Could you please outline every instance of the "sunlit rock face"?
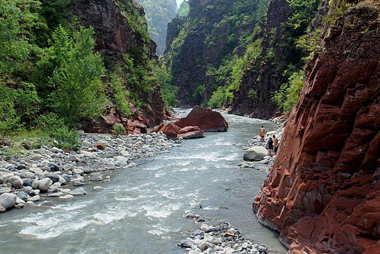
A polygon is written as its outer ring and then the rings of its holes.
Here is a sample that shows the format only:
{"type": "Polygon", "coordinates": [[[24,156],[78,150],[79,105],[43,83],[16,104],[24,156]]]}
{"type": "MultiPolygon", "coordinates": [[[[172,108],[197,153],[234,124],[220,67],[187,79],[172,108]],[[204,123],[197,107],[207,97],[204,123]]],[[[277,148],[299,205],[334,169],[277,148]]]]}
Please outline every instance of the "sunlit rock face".
{"type": "Polygon", "coordinates": [[[253,205],[261,223],[280,231],[280,240],[290,248],[290,253],[361,253],[378,253],[380,246],[380,155],[380,89],[379,85],[380,71],[380,48],[373,43],[380,41],[379,3],[371,5],[360,5],[349,10],[333,25],[324,31],[323,51],[306,67],[309,73],[297,105],[289,117],[278,155],[262,188],[262,192],[256,197],[253,205]]]}

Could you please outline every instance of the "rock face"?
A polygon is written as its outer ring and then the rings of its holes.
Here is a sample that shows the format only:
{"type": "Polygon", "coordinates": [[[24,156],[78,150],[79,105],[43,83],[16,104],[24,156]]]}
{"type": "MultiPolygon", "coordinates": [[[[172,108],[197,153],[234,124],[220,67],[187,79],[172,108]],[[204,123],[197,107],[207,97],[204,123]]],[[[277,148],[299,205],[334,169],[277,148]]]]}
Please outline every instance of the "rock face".
{"type": "Polygon", "coordinates": [[[206,132],[222,132],[227,131],[228,127],[228,123],[227,123],[222,115],[218,112],[213,111],[209,109],[205,109],[197,105],[190,113],[188,116],[177,121],[175,124],[181,128],[188,126],[197,126],[201,129],[206,132]]]}
{"type": "MultiPolygon", "coordinates": [[[[130,56],[134,59],[145,59],[143,63],[148,70],[148,62],[156,58],[156,43],[147,36],[142,35],[140,32],[147,28],[146,24],[137,24],[142,26],[138,32],[127,19],[137,20],[145,16],[143,7],[131,0],[94,0],[82,1],[76,0],[69,6],[71,14],[77,17],[80,24],[86,27],[92,26],[95,31],[96,49],[102,56],[108,65],[116,65],[122,60],[125,55],[130,56]]],[[[135,90],[136,94],[141,100],[142,106],[134,109],[133,105],[129,105],[132,115],[130,120],[134,121],[141,116],[143,120],[142,124],[149,126],[153,126],[163,120],[164,104],[161,95],[160,86],[152,81],[152,88],[149,94],[144,93],[141,88],[132,86],[132,84],[122,84],[130,90],[135,90]]],[[[120,116],[120,112],[110,109],[107,115],[102,119],[98,119],[99,123],[89,123],[87,131],[104,133],[109,132],[110,128],[104,130],[115,117],[118,122],[123,122],[120,116]]],[[[105,77],[105,82],[108,82],[108,77],[105,77]]],[[[139,134],[137,130],[134,134],[139,134]]],[[[112,87],[111,83],[108,87],[112,87]]],[[[114,92],[110,91],[111,95],[114,92]]]]}
{"type": "Polygon", "coordinates": [[[290,248],[290,253],[373,253],[378,253],[380,246],[380,163],[379,159],[380,149],[380,91],[379,87],[380,69],[380,48],[372,43],[380,41],[379,2],[358,5],[350,9],[329,28],[324,31],[323,51],[307,67],[310,71],[301,93],[300,100],[289,117],[277,157],[259,195],[254,200],[254,210],[263,224],[280,231],[280,240],[290,248]]]}
{"type": "Polygon", "coordinates": [[[136,2],[140,3],[144,8],[146,14],[148,25],[148,30],[150,35],[157,44],[157,56],[163,55],[162,54],[165,49],[166,43],[166,36],[168,23],[176,16],[177,10],[177,4],[175,0],[137,0],[136,2]]]}

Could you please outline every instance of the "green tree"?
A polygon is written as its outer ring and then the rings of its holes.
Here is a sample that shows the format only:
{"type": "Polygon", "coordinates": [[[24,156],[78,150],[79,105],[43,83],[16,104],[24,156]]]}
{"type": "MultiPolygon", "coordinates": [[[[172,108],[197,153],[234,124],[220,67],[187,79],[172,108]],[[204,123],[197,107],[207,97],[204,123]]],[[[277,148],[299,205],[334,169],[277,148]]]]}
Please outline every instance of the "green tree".
{"type": "Polygon", "coordinates": [[[164,65],[162,66],[157,65],[159,64],[152,64],[152,68],[153,74],[157,80],[160,85],[161,89],[161,93],[165,104],[165,106],[175,106],[179,102],[176,98],[176,94],[179,88],[172,85],[171,84],[171,75],[164,65]]]}
{"type": "Polygon", "coordinates": [[[75,32],[71,39],[63,27],[60,26],[54,33],[53,37],[54,39],[53,52],[56,52],[59,64],[53,73],[51,80],[52,85],[56,89],[52,96],[52,106],[55,112],[65,119],[67,123],[74,126],[79,124],[81,120],[89,117],[100,116],[104,102],[105,104],[104,88],[102,84],[100,76],[105,73],[101,56],[97,53],[93,53],[95,42],[93,38],[94,32],[92,28],[86,29],[82,27],[79,31],[75,32]]]}

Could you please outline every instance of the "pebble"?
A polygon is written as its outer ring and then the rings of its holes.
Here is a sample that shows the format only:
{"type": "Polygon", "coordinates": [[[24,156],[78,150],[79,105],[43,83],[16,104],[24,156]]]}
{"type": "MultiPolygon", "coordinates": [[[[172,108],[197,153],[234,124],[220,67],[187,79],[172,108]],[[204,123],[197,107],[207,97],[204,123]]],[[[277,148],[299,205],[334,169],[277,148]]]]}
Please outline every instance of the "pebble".
{"type": "MultiPolygon", "coordinates": [[[[200,230],[195,230],[189,233],[189,237],[182,239],[178,245],[186,250],[190,254],[199,253],[210,254],[214,253],[217,254],[231,254],[235,253],[244,254],[249,254],[253,253],[258,254],[265,254],[269,252],[265,246],[254,244],[250,241],[243,238],[237,228],[233,228],[228,222],[214,221],[214,224],[204,223],[201,225],[200,230]]],[[[184,216],[185,217],[196,221],[200,219],[206,221],[197,214],[189,213],[184,216]]]]}

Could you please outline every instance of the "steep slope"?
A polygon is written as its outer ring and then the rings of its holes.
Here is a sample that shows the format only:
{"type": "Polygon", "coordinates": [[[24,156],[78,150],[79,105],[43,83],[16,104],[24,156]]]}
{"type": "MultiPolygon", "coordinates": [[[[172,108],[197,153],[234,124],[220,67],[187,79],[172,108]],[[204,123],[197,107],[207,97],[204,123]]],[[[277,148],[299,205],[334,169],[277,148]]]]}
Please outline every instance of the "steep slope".
{"type": "Polygon", "coordinates": [[[278,155],[262,188],[262,192],[254,200],[254,210],[262,223],[279,231],[281,241],[290,248],[290,253],[377,253],[380,248],[380,181],[380,163],[379,159],[380,149],[380,49],[373,44],[380,41],[379,1],[365,1],[346,11],[333,25],[324,28],[322,50],[308,65],[306,69],[310,70],[300,96],[300,100],[288,119],[278,155]]]}
{"type": "Polygon", "coordinates": [[[222,0],[189,0],[189,5],[190,9],[187,17],[177,17],[169,26],[168,30],[166,56],[166,64],[171,71],[173,77],[172,84],[179,87],[178,98],[183,105],[194,105],[207,103],[218,86],[223,85],[225,81],[219,81],[218,69],[227,62],[231,62],[234,54],[244,54],[244,49],[256,25],[264,14],[269,1],[247,0],[232,1],[222,0]]]}
{"type": "Polygon", "coordinates": [[[148,29],[149,33],[154,41],[156,42],[157,46],[157,50],[156,52],[158,56],[162,55],[165,49],[166,45],[166,41],[167,27],[169,22],[176,16],[177,12],[177,5],[175,0],[137,0],[136,2],[140,3],[144,8],[148,25],[148,29]]]}
{"type": "MultiPolygon", "coordinates": [[[[133,102],[129,105],[135,118],[139,115],[143,116],[145,122],[150,126],[159,123],[163,118],[164,105],[161,96],[160,88],[153,78],[148,81],[148,75],[151,76],[149,62],[156,59],[156,45],[149,36],[147,32],[147,27],[144,17],[144,10],[141,5],[137,5],[131,0],[92,0],[88,1],[76,1],[70,8],[71,13],[78,18],[81,25],[93,27],[95,31],[96,45],[96,50],[100,52],[105,60],[106,66],[110,74],[115,71],[131,73],[137,71],[136,75],[123,78],[123,86],[135,97],[133,102]],[[136,78],[139,82],[132,82],[136,78]],[[127,59],[132,62],[128,63],[127,59]]],[[[111,90],[110,96],[114,95],[112,90],[111,90]]],[[[131,97],[125,99],[131,101],[131,97]]]]}

